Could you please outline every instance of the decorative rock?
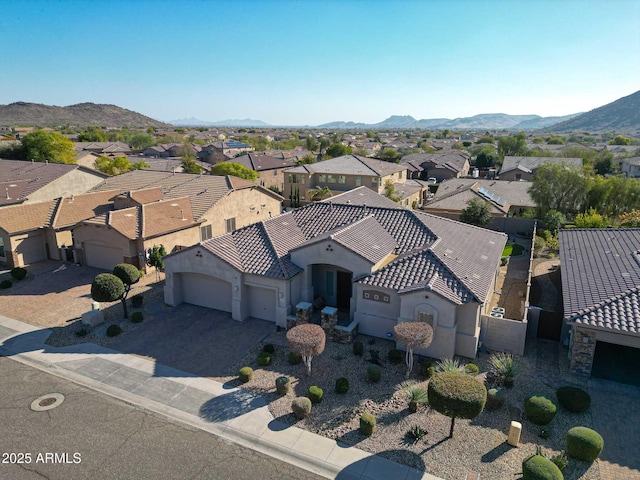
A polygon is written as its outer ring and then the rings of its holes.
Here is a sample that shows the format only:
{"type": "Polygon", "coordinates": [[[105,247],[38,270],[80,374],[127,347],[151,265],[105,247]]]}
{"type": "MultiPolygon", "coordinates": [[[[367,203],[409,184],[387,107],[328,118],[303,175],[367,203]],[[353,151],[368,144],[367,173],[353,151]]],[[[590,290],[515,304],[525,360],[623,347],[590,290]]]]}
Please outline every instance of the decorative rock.
{"type": "Polygon", "coordinates": [[[512,420],[507,441],[508,444],[515,447],[518,447],[521,434],[522,430],[522,426],[521,423],[512,420]]]}

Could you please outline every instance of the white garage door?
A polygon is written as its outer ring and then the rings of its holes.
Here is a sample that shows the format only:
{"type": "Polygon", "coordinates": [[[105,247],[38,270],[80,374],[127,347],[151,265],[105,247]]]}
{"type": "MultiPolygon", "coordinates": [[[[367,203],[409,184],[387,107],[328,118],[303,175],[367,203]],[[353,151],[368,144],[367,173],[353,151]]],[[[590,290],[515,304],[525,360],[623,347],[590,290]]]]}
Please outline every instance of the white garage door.
{"type": "Polygon", "coordinates": [[[121,249],[109,247],[103,245],[89,244],[85,243],[84,248],[86,265],[107,270],[112,270],[118,264],[123,263],[123,255],[121,249]]]}
{"type": "Polygon", "coordinates": [[[45,260],[46,258],[46,253],[42,234],[38,234],[24,238],[16,248],[16,252],[20,255],[22,255],[22,262],[25,264],[30,264],[45,260]]]}
{"type": "Polygon", "coordinates": [[[181,278],[183,295],[183,301],[187,303],[219,310],[227,312],[231,312],[232,297],[231,284],[223,280],[214,277],[192,273],[182,273],[177,275],[181,278]]]}
{"type": "Polygon", "coordinates": [[[272,289],[261,288],[253,286],[247,286],[246,289],[247,300],[249,308],[249,315],[254,318],[272,321],[276,321],[276,291],[272,289]]]}

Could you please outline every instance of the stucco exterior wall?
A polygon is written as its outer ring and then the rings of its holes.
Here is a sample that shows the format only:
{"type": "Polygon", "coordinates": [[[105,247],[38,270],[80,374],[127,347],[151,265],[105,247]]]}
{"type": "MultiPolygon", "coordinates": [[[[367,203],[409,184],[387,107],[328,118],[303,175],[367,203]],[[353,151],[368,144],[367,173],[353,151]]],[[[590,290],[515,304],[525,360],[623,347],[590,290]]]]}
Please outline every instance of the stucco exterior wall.
{"type": "MultiPolygon", "coordinates": [[[[78,249],[84,248],[84,243],[89,243],[121,249],[123,257],[131,257],[137,255],[135,244],[113,229],[105,226],[93,225],[79,225],[73,229],[74,235],[74,247],[78,249]]],[[[80,261],[84,264],[84,256],[80,261]]]]}
{"type": "Polygon", "coordinates": [[[76,169],[51,182],[47,185],[30,195],[25,203],[31,203],[41,201],[46,201],[61,197],[68,197],[71,195],[77,195],[85,193],[92,188],[104,180],[105,176],[101,174],[83,171],[76,169]]]}
{"type": "Polygon", "coordinates": [[[286,328],[286,317],[288,312],[288,308],[291,303],[289,295],[288,281],[249,274],[243,274],[241,290],[240,294],[241,300],[241,319],[244,320],[250,316],[249,307],[247,300],[247,286],[257,286],[267,289],[272,292],[275,303],[276,325],[281,327],[286,328]]]}
{"type": "Polygon", "coordinates": [[[267,188],[271,186],[275,186],[282,191],[284,190],[284,173],[283,175],[284,167],[279,169],[275,169],[262,171],[259,172],[259,177],[257,183],[267,188]]]}
{"type": "Polygon", "coordinates": [[[163,245],[168,253],[172,253],[176,247],[187,247],[197,244],[200,240],[200,234],[199,225],[191,228],[183,230],[152,238],[146,239],[142,242],[142,251],[147,253],[147,250],[155,245],[163,245]]]}
{"type": "Polygon", "coordinates": [[[481,322],[481,334],[480,338],[486,348],[523,355],[525,346],[527,327],[527,322],[514,320],[497,318],[486,315],[482,315],[481,322]]]}
{"type": "Polygon", "coordinates": [[[520,180],[527,181],[533,181],[533,174],[528,173],[521,170],[516,169],[511,171],[500,174],[498,178],[504,181],[516,181],[520,180]],[[519,174],[521,178],[516,178],[519,174]]]}

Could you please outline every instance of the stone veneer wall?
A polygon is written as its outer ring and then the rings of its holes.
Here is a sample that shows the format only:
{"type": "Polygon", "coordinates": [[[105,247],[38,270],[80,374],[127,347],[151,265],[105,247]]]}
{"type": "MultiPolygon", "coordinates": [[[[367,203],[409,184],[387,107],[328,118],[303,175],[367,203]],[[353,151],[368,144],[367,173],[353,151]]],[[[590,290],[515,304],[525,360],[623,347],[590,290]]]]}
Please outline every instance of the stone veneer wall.
{"type": "Polygon", "coordinates": [[[596,333],[592,331],[578,327],[575,327],[571,353],[570,370],[572,374],[589,377],[590,375],[595,351],[596,343],[596,333]]]}

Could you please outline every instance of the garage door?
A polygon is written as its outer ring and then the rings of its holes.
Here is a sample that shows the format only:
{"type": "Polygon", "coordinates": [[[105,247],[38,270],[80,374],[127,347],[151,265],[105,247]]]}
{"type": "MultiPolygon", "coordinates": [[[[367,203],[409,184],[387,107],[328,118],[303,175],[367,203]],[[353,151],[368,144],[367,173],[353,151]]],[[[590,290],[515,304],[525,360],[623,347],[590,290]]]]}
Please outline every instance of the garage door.
{"type": "Polygon", "coordinates": [[[45,260],[46,258],[46,253],[42,233],[24,238],[16,248],[16,252],[20,255],[22,255],[22,262],[25,264],[30,264],[45,260]]]}
{"type": "Polygon", "coordinates": [[[252,286],[246,287],[246,292],[249,309],[249,315],[254,318],[272,321],[276,321],[276,292],[272,289],[261,288],[252,286]]]}
{"type": "Polygon", "coordinates": [[[636,348],[628,346],[612,344],[607,342],[597,341],[596,346],[591,374],[594,377],[600,378],[612,381],[634,385],[640,387],[640,348],[636,348]]]}
{"type": "Polygon", "coordinates": [[[230,283],[214,277],[199,274],[189,273],[178,274],[181,279],[183,295],[183,301],[187,303],[219,310],[227,312],[231,312],[232,294],[230,283]]]}
{"type": "Polygon", "coordinates": [[[121,249],[100,245],[84,243],[85,261],[86,265],[111,271],[118,264],[123,263],[123,255],[121,249]]]}

